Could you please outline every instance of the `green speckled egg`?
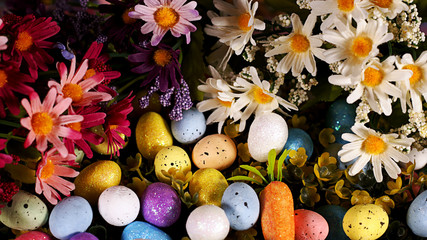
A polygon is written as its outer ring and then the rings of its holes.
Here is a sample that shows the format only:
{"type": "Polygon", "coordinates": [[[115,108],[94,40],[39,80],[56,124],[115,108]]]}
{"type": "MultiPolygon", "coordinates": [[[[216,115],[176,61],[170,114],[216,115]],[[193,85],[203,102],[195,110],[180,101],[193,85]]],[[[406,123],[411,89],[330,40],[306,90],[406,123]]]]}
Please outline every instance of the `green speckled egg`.
{"type": "Polygon", "coordinates": [[[365,205],[356,205],[349,209],[345,215],[343,219],[343,226],[345,234],[351,239],[364,240],[373,240],[377,239],[383,235],[386,231],[388,227],[389,222],[389,218],[386,212],[380,206],[373,204],[367,204],[365,205]]]}

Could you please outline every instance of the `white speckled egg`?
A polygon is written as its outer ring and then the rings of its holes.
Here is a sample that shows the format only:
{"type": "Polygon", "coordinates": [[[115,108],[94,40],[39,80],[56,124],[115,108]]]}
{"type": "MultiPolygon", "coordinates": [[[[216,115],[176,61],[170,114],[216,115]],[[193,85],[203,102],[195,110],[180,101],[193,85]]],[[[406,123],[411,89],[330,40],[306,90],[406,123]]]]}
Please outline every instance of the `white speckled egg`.
{"type": "Polygon", "coordinates": [[[203,114],[193,107],[188,110],[183,111],[183,116],[182,120],[178,121],[171,121],[171,130],[174,137],[177,141],[183,144],[191,144],[202,138],[206,130],[206,120],[203,114]]]}
{"type": "Polygon", "coordinates": [[[44,202],[36,196],[32,194],[22,190],[14,195],[12,199],[5,207],[1,209],[0,220],[3,224],[10,228],[18,230],[34,230],[44,225],[47,221],[49,213],[47,208],[44,202]]]}
{"type": "Polygon", "coordinates": [[[427,238],[427,216],[426,218],[427,212],[427,191],[423,192],[417,196],[411,204],[407,212],[407,224],[414,234],[418,236],[427,238]]]}
{"type": "Polygon", "coordinates": [[[268,158],[268,154],[271,149],[275,149],[278,154],[283,148],[287,140],[288,136],[288,127],[286,122],[283,117],[275,113],[265,113],[256,117],[252,123],[249,129],[248,138],[248,146],[251,157],[260,162],[266,162],[268,158]]]}
{"type": "Polygon", "coordinates": [[[100,214],[106,222],[114,226],[125,226],[132,222],[137,218],[140,208],[140,202],[138,197],[135,192],[127,187],[123,186],[113,186],[103,191],[98,200],[98,209],[100,214]]]}
{"type": "Polygon", "coordinates": [[[415,170],[418,170],[423,168],[427,163],[427,149],[422,149],[424,150],[419,151],[415,148],[413,148],[409,154],[408,156],[410,159],[410,161],[414,163],[415,161],[415,170]]]}
{"type": "Polygon", "coordinates": [[[155,172],[158,179],[162,182],[170,184],[170,179],[163,174],[162,171],[163,170],[167,172],[170,168],[174,168],[181,169],[182,173],[191,170],[191,161],[188,155],[185,150],[177,146],[170,146],[162,149],[157,153],[154,162],[155,172]]]}
{"type": "Polygon", "coordinates": [[[195,240],[221,240],[225,239],[229,232],[230,225],[227,217],[224,211],[220,207],[213,205],[205,205],[198,207],[191,212],[187,219],[186,225],[186,229],[190,239],[195,240]]]}
{"type": "Polygon", "coordinates": [[[198,168],[203,169],[208,168],[212,168],[216,169],[220,171],[226,169],[232,165],[236,158],[237,154],[236,146],[232,139],[227,136],[223,134],[213,134],[205,137],[198,142],[194,147],[192,154],[192,158],[193,162],[198,168]]]}

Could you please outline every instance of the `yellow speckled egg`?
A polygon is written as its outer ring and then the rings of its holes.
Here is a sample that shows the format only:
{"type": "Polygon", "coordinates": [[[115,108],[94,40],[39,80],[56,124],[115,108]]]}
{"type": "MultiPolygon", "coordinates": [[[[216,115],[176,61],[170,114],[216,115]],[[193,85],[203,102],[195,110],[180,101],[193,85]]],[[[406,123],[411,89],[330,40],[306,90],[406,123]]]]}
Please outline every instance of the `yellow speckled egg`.
{"type": "Polygon", "coordinates": [[[214,168],[221,171],[227,168],[232,165],[236,158],[237,154],[236,146],[232,139],[227,136],[223,134],[212,134],[214,135],[209,135],[200,140],[194,147],[192,154],[192,158],[195,165],[199,168],[214,168]]]}
{"type": "Polygon", "coordinates": [[[185,150],[177,146],[170,146],[164,148],[158,152],[155,158],[154,162],[155,172],[157,177],[160,181],[168,184],[170,183],[170,179],[164,175],[161,171],[163,170],[167,172],[171,168],[175,168],[180,169],[184,172],[191,170],[191,161],[188,155],[185,150]]]}
{"type": "Polygon", "coordinates": [[[78,176],[76,177],[74,182],[75,186],[75,195],[85,198],[88,202],[92,204],[96,204],[99,196],[106,189],[113,186],[119,185],[121,178],[121,170],[118,164],[113,161],[107,160],[102,160],[93,163],[88,166],[82,170],[78,176]]]}
{"type": "Polygon", "coordinates": [[[212,204],[221,207],[221,200],[224,192],[228,186],[228,182],[227,181],[220,171],[212,168],[206,168],[204,169],[200,169],[195,172],[192,179],[190,181],[189,186],[189,190],[192,196],[196,193],[200,194],[199,195],[197,204],[198,206],[212,204]]]}
{"type": "Polygon", "coordinates": [[[356,205],[349,209],[345,215],[343,219],[343,228],[345,233],[350,239],[365,240],[373,240],[377,239],[383,235],[386,231],[388,227],[389,222],[389,218],[387,214],[383,208],[377,205],[373,204],[368,204],[364,205],[356,205]]]}
{"type": "Polygon", "coordinates": [[[173,142],[172,133],[171,135],[170,129],[167,123],[160,114],[153,112],[149,112],[142,115],[139,120],[136,127],[136,132],[135,134],[137,146],[139,150],[143,157],[150,160],[154,160],[156,155],[161,149],[165,147],[172,146],[173,142]]]}

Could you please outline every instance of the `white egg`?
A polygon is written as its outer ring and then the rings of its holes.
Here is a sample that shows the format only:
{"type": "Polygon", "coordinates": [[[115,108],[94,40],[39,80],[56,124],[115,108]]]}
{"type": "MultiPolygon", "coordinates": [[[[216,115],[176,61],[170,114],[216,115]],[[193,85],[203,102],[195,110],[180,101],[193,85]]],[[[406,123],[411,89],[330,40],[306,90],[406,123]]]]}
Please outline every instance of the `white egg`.
{"type": "Polygon", "coordinates": [[[230,224],[228,219],[223,209],[217,206],[213,205],[204,205],[198,207],[192,211],[188,217],[186,224],[186,229],[189,236],[192,240],[221,240],[226,238],[229,232],[230,228],[230,224]]]}
{"type": "Polygon", "coordinates": [[[415,170],[418,170],[423,168],[427,163],[427,149],[422,149],[424,150],[419,151],[415,148],[413,148],[409,154],[409,157],[411,162],[415,162],[415,170]]]}
{"type": "Polygon", "coordinates": [[[140,208],[140,202],[138,197],[135,192],[128,188],[124,186],[113,186],[103,191],[99,198],[98,202],[98,206],[99,212],[106,222],[114,226],[125,226],[132,222],[137,218],[140,208]]]}

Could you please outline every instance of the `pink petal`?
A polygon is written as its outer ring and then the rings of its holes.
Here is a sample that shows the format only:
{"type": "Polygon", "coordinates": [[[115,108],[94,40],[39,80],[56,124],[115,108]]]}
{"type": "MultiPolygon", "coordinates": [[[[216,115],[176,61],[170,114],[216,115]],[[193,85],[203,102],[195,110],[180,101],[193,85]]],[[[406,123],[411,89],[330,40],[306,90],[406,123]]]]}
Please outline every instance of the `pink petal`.
{"type": "Polygon", "coordinates": [[[63,137],[70,139],[74,139],[74,140],[83,138],[81,133],[74,130],[73,129],[61,126],[58,128],[57,135],[63,137]]]}
{"type": "Polygon", "coordinates": [[[24,108],[30,117],[33,115],[32,108],[29,101],[25,98],[23,99],[22,99],[21,103],[24,108]]]}
{"type": "Polygon", "coordinates": [[[71,81],[74,75],[76,66],[76,57],[74,57],[71,62],[70,70],[66,83],[72,82],[71,81]]]}
{"type": "Polygon", "coordinates": [[[77,82],[81,80],[84,76],[85,75],[88,68],[88,59],[85,59],[81,64],[78,69],[77,72],[73,78],[72,77],[71,83],[77,84],[77,82]]]}
{"type": "Polygon", "coordinates": [[[67,79],[67,68],[64,63],[60,62],[62,63],[57,63],[57,69],[60,75],[61,84],[64,85],[67,79]]]}
{"type": "Polygon", "coordinates": [[[62,141],[56,136],[52,134],[51,134],[47,137],[49,140],[58,151],[58,152],[62,157],[66,157],[68,155],[68,151],[62,141]]]}
{"type": "Polygon", "coordinates": [[[75,177],[79,175],[79,172],[74,170],[74,169],[68,167],[55,165],[54,168],[54,174],[59,176],[68,177],[75,177]]]}
{"type": "Polygon", "coordinates": [[[67,98],[59,101],[52,110],[51,113],[57,116],[61,115],[71,104],[72,103],[72,99],[71,98],[67,98]]]}
{"type": "Polygon", "coordinates": [[[45,112],[51,112],[51,111],[56,100],[57,93],[56,88],[50,88],[50,89],[43,102],[42,107],[42,111],[45,112]]]}
{"type": "Polygon", "coordinates": [[[37,146],[36,147],[39,151],[43,153],[47,148],[47,137],[43,135],[38,135],[40,136],[36,136],[36,142],[37,146]]]}

